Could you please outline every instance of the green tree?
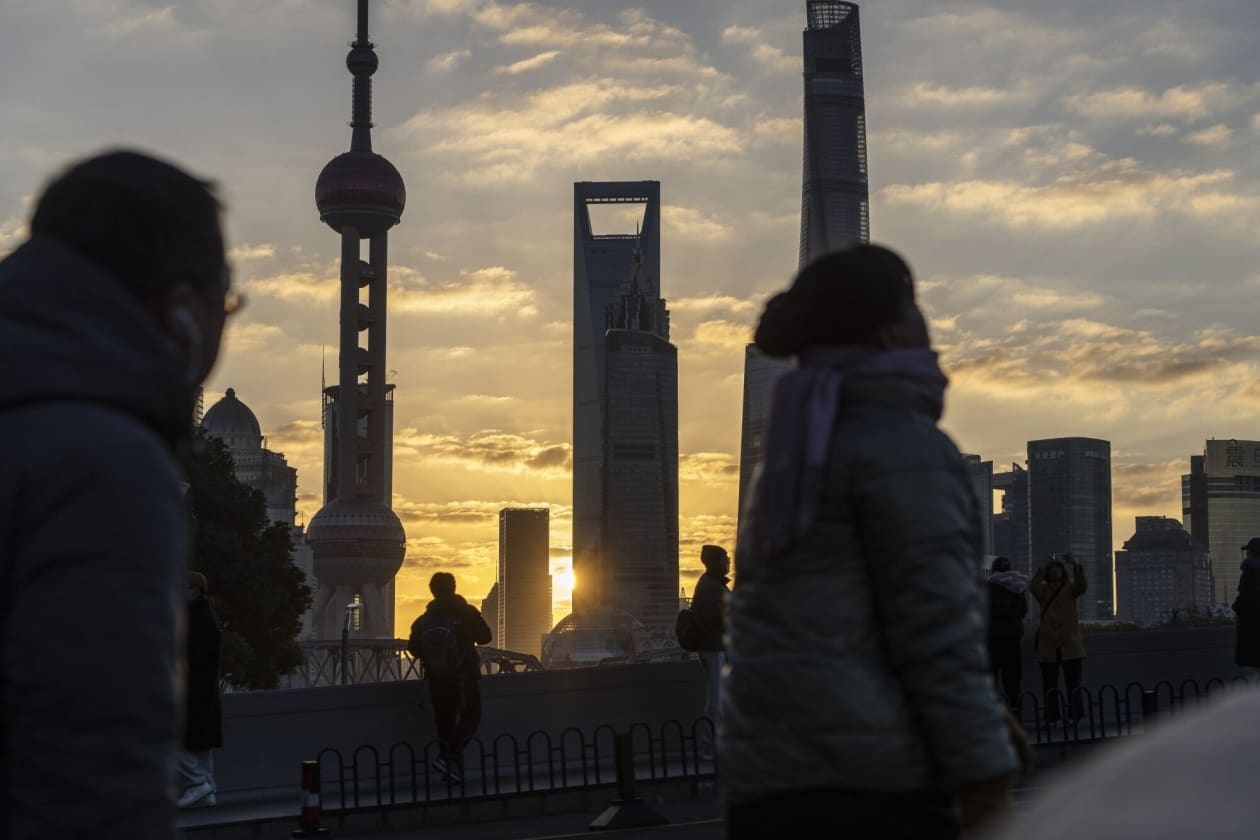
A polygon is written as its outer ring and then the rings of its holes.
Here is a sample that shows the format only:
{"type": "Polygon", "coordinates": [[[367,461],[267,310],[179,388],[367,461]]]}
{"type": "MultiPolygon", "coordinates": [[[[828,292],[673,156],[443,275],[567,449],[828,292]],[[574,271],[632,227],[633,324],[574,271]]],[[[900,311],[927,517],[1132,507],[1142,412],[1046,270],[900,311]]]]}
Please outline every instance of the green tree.
{"type": "Polygon", "coordinates": [[[295,671],[302,662],[302,653],[297,641],[303,612],[311,606],[311,593],[293,559],[290,527],[283,523],[268,523],[264,495],[237,480],[230,454],[224,443],[199,429],[185,463],[192,523],[193,545],[190,568],[202,572],[208,579],[210,599],[222,627],[221,673],[231,684],[248,689],[277,688],[280,678],[295,671]]]}

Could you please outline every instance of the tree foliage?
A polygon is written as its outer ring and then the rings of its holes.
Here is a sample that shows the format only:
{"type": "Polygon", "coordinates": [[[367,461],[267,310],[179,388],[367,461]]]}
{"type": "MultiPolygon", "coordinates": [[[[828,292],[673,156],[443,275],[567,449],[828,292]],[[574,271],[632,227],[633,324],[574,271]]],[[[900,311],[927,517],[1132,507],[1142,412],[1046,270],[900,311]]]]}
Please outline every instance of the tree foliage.
{"type": "Polygon", "coordinates": [[[193,547],[190,568],[207,575],[210,599],[222,627],[221,672],[231,684],[248,689],[277,688],[280,678],[295,671],[302,661],[302,652],[297,642],[302,614],[311,606],[311,592],[292,557],[293,544],[288,524],[268,522],[263,494],[237,480],[230,453],[222,441],[199,430],[185,464],[192,521],[193,547]]]}

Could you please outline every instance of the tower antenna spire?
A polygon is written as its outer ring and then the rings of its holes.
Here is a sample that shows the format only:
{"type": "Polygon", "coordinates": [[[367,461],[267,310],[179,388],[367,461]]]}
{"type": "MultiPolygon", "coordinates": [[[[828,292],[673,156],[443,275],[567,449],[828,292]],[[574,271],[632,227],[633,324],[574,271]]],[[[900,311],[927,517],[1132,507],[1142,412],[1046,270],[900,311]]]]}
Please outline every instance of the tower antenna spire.
{"type": "Polygon", "coordinates": [[[379,67],[379,61],[369,37],[368,14],[368,0],[358,0],[358,9],[356,38],[347,57],[347,67],[353,76],[351,125],[352,129],[351,151],[372,151],[370,131],[373,125],[371,117],[372,85],[371,77],[379,67]]]}
{"type": "Polygon", "coordinates": [[[406,197],[402,176],[387,159],[371,150],[371,79],[379,63],[368,33],[368,0],[357,0],[357,29],[345,62],[353,78],[352,147],[327,163],[316,180],[315,201],[320,219],[339,235],[340,245],[338,354],[334,384],[328,384],[322,361],[323,415],[325,423],[325,503],[307,525],[307,541],[313,552],[313,572],[318,583],[312,618],[317,638],[336,638],[347,604],[358,604],[364,636],[389,639],[394,634],[394,578],[405,557],[406,535],[400,520],[391,509],[392,415],[391,386],[386,383],[388,230],[400,221],[406,197]],[[362,240],[368,240],[368,259],[362,259],[362,240]]]}

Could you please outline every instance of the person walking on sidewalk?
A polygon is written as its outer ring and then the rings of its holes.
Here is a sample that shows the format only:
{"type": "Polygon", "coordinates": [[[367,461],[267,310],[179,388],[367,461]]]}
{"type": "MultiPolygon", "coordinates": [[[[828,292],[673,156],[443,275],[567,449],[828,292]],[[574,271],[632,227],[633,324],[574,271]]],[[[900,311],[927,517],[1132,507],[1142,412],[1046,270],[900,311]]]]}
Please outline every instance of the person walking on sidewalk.
{"type": "Polygon", "coordinates": [[[463,751],[466,740],[475,734],[480,724],[481,710],[480,682],[481,674],[476,645],[490,644],[492,633],[479,610],[456,593],[456,579],[449,572],[436,572],[428,584],[433,596],[426,609],[412,624],[408,649],[422,664],[433,712],[440,750],[433,766],[450,781],[460,783],[463,779],[463,751]]]}

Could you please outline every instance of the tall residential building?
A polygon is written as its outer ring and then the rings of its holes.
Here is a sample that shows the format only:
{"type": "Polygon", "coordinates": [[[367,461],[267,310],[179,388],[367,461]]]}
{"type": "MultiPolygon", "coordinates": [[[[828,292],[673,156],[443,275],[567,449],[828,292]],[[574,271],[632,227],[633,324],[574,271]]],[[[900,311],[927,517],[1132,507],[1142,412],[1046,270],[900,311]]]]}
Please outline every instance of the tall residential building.
{"type": "Polygon", "coordinates": [[[543,637],[552,630],[552,583],[549,558],[549,510],[545,508],[502,508],[499,513],[499,560],[495,612],[495,643],[498,648],[541,657],[543,637]]]}
{"type": "Polygon", "coordinates": [[[605,343],[609,310],[638,266],[656,284],[660,278],[660,185],[658,181],[630,182],[578,182],[574,184],[573,457],[572,497],[573,515],[573,609],[576,613],[602,604],[601,544],[604,530],[604,503],[606,386],[605,343]],[[644,213],[636,233],[594,233],[590,210],[591,205],[641,205],[644,213]]]}
{"type": "Polygon", "coordinates": [[[993,466],[993,461],[983,461],[980,455],[963,454],[964,461],[978,504],[983,540],[983,554],[993,555],[993,466]]]}
{"type": "Polygon", "coordinates": [[[372,148],[372,77],[380,64],[369,36],[367,0],[358,0],[356,36],[344,61],[353,78],[350,149],[328,161],[317,178],[314,195],[319,216],[340,238],[338,385],[324,389],[326,427],[330,436],[325,452],[328,499],[308,524],[307,539],[313,550],[317,586],[313,607],[316,639],[339,639],[348,605],[357,604],[355,635],[371,638],[395,638],[394,578],[404,559],[406,538],[400,519],[391,509],[392,417],[392,387],[386,382],[388,231],[400,221],[406,198],[405,184],[396,167],[372,148]]]}
{"type": "Polygon", "coordinates": [[[1178,520],[1160,516],[1137,516],[1135,524],[1135,532],[1116,553],[1117,618],[1145,626],[1166,623],[1178,613],[1208,612],[1213,606],[1213,575],[1208,551],[1192,539],[1178,520]]]}
{"type": "MultiPolygon", "coordinates": [[[[797,268],[826,253],[856,242],[869,242],[869,197],[862,52],[858,5],[838,0],[807,0],[807,25],[803,32],[804,88],[804,120],[802,167],[802,198],[797,268]]],[[[751,475],[759,459],[774,382],[791,365],[788,360],[766,358],[750,343],[745,349],[743,412],[741,435],[739,505],[742,514],[751,475]]]]}
{"type": "Polygon", "coordinates": [[[497,579],[486,596],[482,601],[480,608],[483,618],[492,632],[492,639],[490,644],[495,647],[501,647],[501,634],[498,627],[498,616],[499,594],[500,588],[497,579]]]}
{"type": "Polygon", "coordinates": [[[741,517],[748,502],[747,494],[755,471],[760,463],[775,381],[783,372],[791,367],[791,361],[766,356],[758,351],[752,343],[745,347],[743,399],[741,421],[741,445],[738,496],[738,513],[741,517]]]}
{"type": "Polygon", "coordinates": [[[1178,521],[1164,516],[1138,516],[1133,536],[1125,540],[1124,548],[1115,553],[1116,618],[1145,625],[1161,625],[1181,613],[1208,612],[1212,607],[1212,564],[1206,549],[1194,541],[1178,521]]]}
{"type": "Polygon", "coordinates": [[[1190,457],[1190,473],[1181,476],[1182,501],[1182,518],[1186,529],[1197,543],[1210,550],[1209,541],[1207,507],[1207,477],[1203,455],[1195,455],[1190,457]]]}
{"type": "Polygon", "coordinates": [[[1112,541],[1110,442],[1081,436],[1031,441],[1027,443],[1029,498],[1030,542],[1033,565],[1044,563],[1052,554],[1069,553],[1086,568],[1088,592],[1077,601],[1080,618],[1090,620],[1112,619],[1114,611],[1114,570],[1112,541]]]}
{"type": "Polygon", "coordinates": [[[1241,547],[1253,537],[1260,536],[1260,441],[1229,439],[1205,441],[1203,456],[1191,456],[1191,473],[1182,476],[1183,517],[1193,538],[1210,552],[1215,584],[1214,597],[1217,603],[1230,604],[1236,594],[1240,573],[1241,547]]]}
{"type": "Polygon", "coordinates": [[[1005,556],[1011,560],[1013,569],[1031,575],[1032,571],[1028,507],[1028,472],[1017,463],[1012,463],[1010,472],[995,473],[992,477],[992,488],[1002,493],[1001,510],[993,515],[993,554],[1005,556]]]}
{"type": "Polygon", "coordinates": [[[648,273],[640,256],[636,255],[634,268],[623,287],[622,294],[608,306],[605,337],[603,503],[601,545],[602,604],[625,611],[641,621],[652,639],[671,639],[677,615],[679,532],[678,521],[678,435],[677,350],[669,341],[668,311],[659,295],[659,280],[648,273]]]}

